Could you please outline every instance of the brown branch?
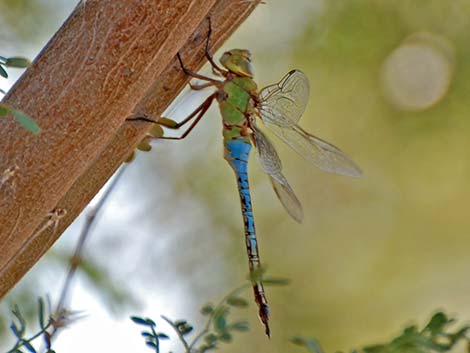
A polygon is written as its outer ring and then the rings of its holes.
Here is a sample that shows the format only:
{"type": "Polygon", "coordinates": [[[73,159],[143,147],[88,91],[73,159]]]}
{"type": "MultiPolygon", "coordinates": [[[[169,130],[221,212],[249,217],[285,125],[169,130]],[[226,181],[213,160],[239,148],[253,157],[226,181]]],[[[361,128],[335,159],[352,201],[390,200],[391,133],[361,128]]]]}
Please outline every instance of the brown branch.
{"type": "Polygon", "coordinates": [[[148,129],[148,125],[137,122],[125,122],[125,118],[137,113],[157,117],[161,114],[187,82],[175,59],[176,52],[181,52],[187,66],[197,70],[205,62],[203,49],[207,28],[206,15],[211,15],[213,30],[213,49],[218,48],[249,14],[258,3],[233,0],[126,0],[86,0],[80,4],[24,75],[4,99],[5,103],[24,111],[35,119],[44,131],[39,135],[32,135],[18,127],[11,119],[0,119],[0,173],[14,166],[19,167],[12,180],[0,185],[0,298],[4,295],[39,259],[80,212],[126,158],[148,129]],[[49,228],[37,235],[36,231],[47,221],[49,212],[57,208],[65,209],[68,214],[59,222],[56,232],[49,228]]]}

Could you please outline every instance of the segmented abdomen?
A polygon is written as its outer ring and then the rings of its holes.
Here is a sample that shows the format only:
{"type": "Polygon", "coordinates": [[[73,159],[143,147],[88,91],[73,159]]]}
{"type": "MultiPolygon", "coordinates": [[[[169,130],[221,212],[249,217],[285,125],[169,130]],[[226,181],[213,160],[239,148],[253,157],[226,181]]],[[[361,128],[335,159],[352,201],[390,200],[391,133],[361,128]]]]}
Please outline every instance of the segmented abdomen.
{"type": "MultiPolygon", "coordinates": [[[[260,267],[260,261],[257,242],[250,192],[249,187],[247,168],[249,155],[252,145],[242,140],[233,140],[226,142],[224,157],[229,163],[233,169],[236,175],[241,204],[245,230],[245,235],[246,247],[248,256],[250,273],[260,267]]],[[[253,284],[253,288],[256,302],[259,308],[259,315],[266,328],[266,335],[270,335],[268,323],[269,315],[269,308],[262,283],[259,281],[253,284]]]]}

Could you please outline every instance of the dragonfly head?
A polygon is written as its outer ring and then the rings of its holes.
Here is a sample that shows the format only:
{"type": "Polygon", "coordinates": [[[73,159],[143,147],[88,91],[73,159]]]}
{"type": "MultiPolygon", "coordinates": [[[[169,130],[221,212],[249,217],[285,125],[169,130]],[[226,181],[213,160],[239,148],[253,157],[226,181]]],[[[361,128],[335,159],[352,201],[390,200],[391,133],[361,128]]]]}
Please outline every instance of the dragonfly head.
{"type": "Polygon", "coordinates": [[[232,50],[225,52],[220,59],[220,63],[229,71],[238,75],[252,78],[254,75],[254,71],[251,62],[251,54],[248,50],[240,49],[232,49],[232,50]]]}

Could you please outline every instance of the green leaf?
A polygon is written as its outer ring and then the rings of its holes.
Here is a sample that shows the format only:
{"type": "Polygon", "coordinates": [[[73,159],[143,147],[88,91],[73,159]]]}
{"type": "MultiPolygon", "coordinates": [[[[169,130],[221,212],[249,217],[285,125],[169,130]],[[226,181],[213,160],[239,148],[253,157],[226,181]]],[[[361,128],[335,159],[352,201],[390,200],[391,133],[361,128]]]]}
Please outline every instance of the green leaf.
{"type": "Polygon", "coordinates": [[[13,109],[11,111],[16,121],[22,125],[23,127],[29,131],[34,134],[39,134],[41,131],[40,127],[36,124],[36,122],[27,115],[19,110],[13,109]]]}
{"type": "Polygon", "coordinates": [[[31,61],[29,59],[22,57],[9,57],[11,58],[7,58],[5,62],[5,65],[9,67],[22,68],[26,68],[30,66],[31,65],[31,61]]]}
{"type": "Polygon", "coordinates": [[[230,328],[236,331],[243,332],[249,331],[250,327],[249,328],[249,323],[245,321],[240,321],[242,322],[237,322],[230,325],[230,328]]]}
{"type": "Polygon", "coordinates": [[[10,109],[6,106],[0,103],[0,116],[7,116],[10,111],[10,109]]]}
{"type": "Polygon", "coordinates": [[[41,329],[44,329],[45,325],[44,314],[44,303],[42,298],[40,296],[38,299],[38,316],[39,324],[41,329]]]}
{"type": "Polygon", "coordinates": [[[248,305],[248,301],[245,299],[241,297],[237,297],[233,296],[227,299],[227,304],[228,304],[234,307],[247,307],[248,305]]]}
{"type": "Polygon", "coordinates": [[[214,308],[213,308],[212,304],[206,304],[206,305],[202,307],[200,311],[202,315],[208,315],[213,313],[214,312],[214,308]]]}
{"type": "Polygon", "coordinates": [[[306,347],[310,352],[315,353],[323,353],[323,351],[321,347],[317,341],[313,339],[309,339],[307,342],[306,347]]]}
{"type": "Polygon", "coordinates": [[[5,77],[3,78],[8,78],[8,74],[4,67],[1,64],[0,66],[0,76],[5,77]]]}
{"type": "Polygon", "coordinates": [[[203,353],[209,350],[216,349],[217,347],[217,345],[215,343],[213,344],[206,345],[202,345],[199,347],[199,351],[202,353],[203,353]]]}
{"type": "Polygon", "coordinates": [[[210,345],[214,344],[218,339],[218,336],[212,333],[207,334],[204,338],[205,342],[209,344],[210,345]]]}
{"type": "Polygon", "coordinates": [[[136,316],[131,316],[130,319],[135,323],[141,325],[155,327],[156,325],[154,321],[148,318],[144,318],[136,316]]]}
{"type": "Polygon", "coordinates": [[[157,344],[155,342],[151,341],[146,341],[146,345],[152,348],[157,348],[157,344]]]}
{"type": "Polygon", "coordinates": [[[227,307],[223,307],[217,311],[214,315],[214,320],[213,318],[214,326],[215,330],[219,332],[226,331],[227,327],[227,323],[226,316],[228,313],[228,309],[227,307]]]}
{"type": "Polygon", "coordinates": [[[284,286],[289,285],[291,281],[289,279],[283,278],[267,278],[262,280],[262,283],[266,285],[267,286],[284,286]]]}
{"type": "Polygon", "coordinates": [[[146,338],[153,337],[151,338],[155,338],[155,335],[154,334],[149,332],[144,331],[140,333],[142,334],[141,335],[146,338]]]}
{"type": "Polygon", "coordinates": [[[152,319],[148,318],[146,318],[147,325],[153,327],[157,326],[156,325],[156,324],[152,319]]]}
{"type": "Polygon", "coordinates": [[[371,345],[373,346],[368,346],[363,348],[364,353],[378,353],[383,351],[385,347],[388,347],[384,345],[371,345]]]}
{"type": "Polygon", "coordinates": [[[144,319],[140,317],[135,316],[131,316],[130,318],[134,323],[142,325],[147,325],[147,321],[144,319]]]}
{"type": "Polygon", "coordinates": [[[446,333],[446,326],[454,322],[454,319],[450,318],[442,312],[439,312],[434,315],[426,326],[420,331],[416,325],[411,325],[405,328],[400,336],[396,337],[386,344],[378,344],[365,347],[361,350],[365,353],[423,353],[438,352],[442,353],[449,352],[457,342],[461,339],[467,340],[466,334],[469,328],[468,326],[463,326],[454,333],[446,333]]]}
{"type": "Polygon", "coordinates": [[[179,330],[182,335],[185,335],[190,333],[194,329],[193,326],[186,324],[184,325],[182,325],[178,327],[179,330]]]}
{"type": "Polygon", "coordinates": [[[157,335],[158,338],[161,339],[165,340],[170,338],[169,336],[163,333],[159,332],[157,335]]]}
{"type": "Polygon", "coordinates": [[[306,348],[312,353],[323,353],[323,351],[320,345],[316,340],[311,338],[298,337],[294,337],[290,339],[291,342],[297,345],[302,346],[306,348]]]}
{"type": "Polygon", "coordinates": [[[443,332],[444,329],[446,325],[452,322],[453,320],[448,318],[445,314],[441,312],[436,312],[438,313],[434,314],[430,321],[424,329],[423,331],[430,331],[431,335],[433,336],[443,332]]]}
{"type": "Polygon", "coordinates": [[[174,324],[179,330],[179,327],[186,325],[187,325],[187,321],[185,320],[178,320],[174,322],[174,324]]]}
{"type": "Polygon", "coordinates": [[[231,342],[232,340],[232,336],[229,332],[225,331],[226,332],[222,332],[219,336],[220,341],[224,342],[228,343],[226,342],[231,342]]]}

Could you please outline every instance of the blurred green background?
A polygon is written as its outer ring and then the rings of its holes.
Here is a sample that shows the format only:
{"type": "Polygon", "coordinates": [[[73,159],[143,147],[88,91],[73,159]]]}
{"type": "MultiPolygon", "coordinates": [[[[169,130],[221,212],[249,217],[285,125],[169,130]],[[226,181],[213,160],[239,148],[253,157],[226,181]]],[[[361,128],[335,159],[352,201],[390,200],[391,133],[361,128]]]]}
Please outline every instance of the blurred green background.
{"type": "MultiPolygon", "coordinates": [[[[300,123],[305,129],[343,149],[364,171],[363,179],[354,179],[328,174],[314,168],[273,137],[284,164],[285,174],[304,205],[304,223],[300,226],[290,219],[276,198],[268,180],[253,158],[249,171],[261,256],[271,275],[290,278],[293,284],[284,288],[267,288],[272,312],[273,339],[267,341],[253,305],[240,315],[251,320],[252,330],[222,349],[228,352],[252,351],[281,352],[297,350],[286,339],[297,334],[318,338],[327,352],[349,349],[386,340],[411,321],[423,322],[438,308],[469,320],[470,313],[467,248],[470,244],[470,218],[468,214],[470,167],[470,120],[470,50],[469,31],[470,0],[391,0],[297,0],[293,2],[270,0],[258,8],[223,48],[250,48],[260,86],[275,82],[293,67],[303,70],[311,80],[311,101],[300,123]]],[[[161,314],[202,322],[197,310],[205,301],[214,301],[244,281],[247,271],[242,222],[233,172],[222,157],[221,121],[215,106],[191,135],[181,142],[155,141],[151,153],[139,153],[116,191],[89,244],[87,259],[107,274],[95,282],[80,274],[72,308],[86,310],[90,317],[62,335],[57,343],[69,350],[78,345],[77,338],[93,328],[93,308],[114,302],[115,324],[136,337],[134,350],[146,350],[127,317],[138,312],[154,318],[161,314]]],[[[47,20],[49,6],[58,6],[65,15],[76,4],[24,1],[20,12],[55,27],[40,26],[42,39],[28,39],[27,33],[37,32],[36,21],[14,22],[4,15],[3,6],[10,7],[12,1],[2,1],[0,23],[14,34],[0,39],[12,55],[37,52],[66,16],[47,20]]],[[[73,248],[82,220],[78,219],[51,252],[52,257],[43,260],[20,286],[27,287],[28,280],[41,283],[41,291],[30,296],[57,291],[50,279],[62,276],[66,269],[55,261],[73,248]]],[[[171,110],[179,120],[198,103],[171,110]]]]}

